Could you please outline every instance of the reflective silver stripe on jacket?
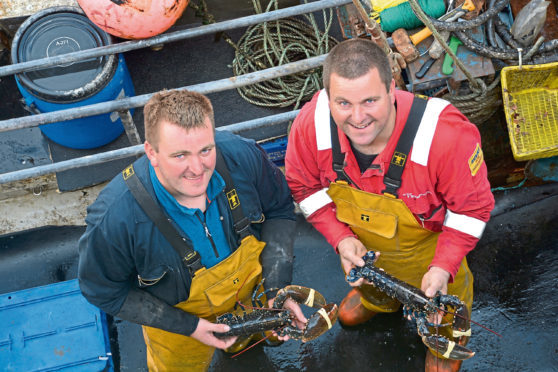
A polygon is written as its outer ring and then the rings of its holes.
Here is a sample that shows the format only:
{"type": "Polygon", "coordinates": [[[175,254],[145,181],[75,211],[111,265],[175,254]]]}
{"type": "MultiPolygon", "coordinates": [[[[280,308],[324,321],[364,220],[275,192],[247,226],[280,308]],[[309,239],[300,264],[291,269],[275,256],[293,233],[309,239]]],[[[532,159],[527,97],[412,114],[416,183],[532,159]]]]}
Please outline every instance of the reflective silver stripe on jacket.
{"type": "Polygon", "coordinates": [[[480,239],[482,235],[486,225],[484,221],[471,217],[465,215],[459,214],[453,212],[448,209],[446,213],[445,219],[443,225],[480,239]]]}
{"type": "Polygon", "coordinates": [[[415,138],[413,144],[411,157],[411,161],[421,165],[426,166],[428,162],[429,153],[432,142],[439,117],[441,113],[451,102],[438,98],[429,99],[415,138]]]}
{"type": "Polygon", "coordinates": [[[332,145],[331,141],[330,120],[330,112],[327,93],[326,93],[325,89],[322,89],[319,94],[314,115],[314,122],[316,135],[317,147],[318,151],[330,149],[332,145]]]}
{"type": "Polygon", "coordinates": [[[327,205],[333,201],[326,192],[329,188],[325,188],[321,190],[312,194],[300,202],[299,206],[303,213],[306,218],[321,208],[327,205]]]}

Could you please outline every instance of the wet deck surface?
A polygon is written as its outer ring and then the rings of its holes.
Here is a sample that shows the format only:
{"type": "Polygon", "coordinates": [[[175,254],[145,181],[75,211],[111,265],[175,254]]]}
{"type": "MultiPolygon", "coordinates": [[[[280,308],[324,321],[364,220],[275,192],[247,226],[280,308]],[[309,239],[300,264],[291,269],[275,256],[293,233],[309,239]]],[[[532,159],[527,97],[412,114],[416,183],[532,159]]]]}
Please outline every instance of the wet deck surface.
{"type": "MultiPolygon", "coordinates": [[[[499,337],[475,325],[469,347],[478,354],[463,363],[462,371],[558,371],[558,342],[556,338],[558,303],[555,292],[558,285],[558,219],[554,207],[558,202],[558,187],[551,185],[545,187],[511,191],[504,197],[498,197],[497,215],[491,221],[477,249],[469,255],[469,264],[475,276],[475,300],[472,319],[501,334],[499,337]]],[[[232,360],[229,354],[217,351],[210,370],[219,371],[418,371],[423,369],[426,349],[416,334],[415,327],[398,313],[377,316],[364,325],[356,327],[343,327],[338,323],[327,333],[317,339],[304,344],[297,341],[289,341],[278,347],[257,346],[232,360]]],[[[76,278],[77,241],[83,231],[82,227],[51,228],[0,238],[0,293],[76,278]]],[[[319,233],[299,217],[295,246],[294,283],[315,288],[323,294],[328,301],[339,303],[350,288],[343,280],[337,256],[319,233]]],[[[117,367],[122,371],[145,371],[145,351],[139,326],[114,319],[111,323],[112,335],[112,349],[117,367]]]]}

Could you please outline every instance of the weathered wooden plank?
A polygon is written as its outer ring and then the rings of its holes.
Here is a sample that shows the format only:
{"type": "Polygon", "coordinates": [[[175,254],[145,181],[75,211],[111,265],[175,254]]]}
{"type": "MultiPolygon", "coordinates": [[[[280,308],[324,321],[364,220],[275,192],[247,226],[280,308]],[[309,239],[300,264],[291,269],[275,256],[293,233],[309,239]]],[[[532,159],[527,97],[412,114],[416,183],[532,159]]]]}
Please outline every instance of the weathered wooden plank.
{"type": "Polygon", "coordinates": [[[17,0],[2,0],[0,3],[0,19],[5,18],[10,18],[28,16],[37,12],[43,9],[55,6],[78,6],[78,5],[76,0],[43,0],[39,1],[17,0]]]}

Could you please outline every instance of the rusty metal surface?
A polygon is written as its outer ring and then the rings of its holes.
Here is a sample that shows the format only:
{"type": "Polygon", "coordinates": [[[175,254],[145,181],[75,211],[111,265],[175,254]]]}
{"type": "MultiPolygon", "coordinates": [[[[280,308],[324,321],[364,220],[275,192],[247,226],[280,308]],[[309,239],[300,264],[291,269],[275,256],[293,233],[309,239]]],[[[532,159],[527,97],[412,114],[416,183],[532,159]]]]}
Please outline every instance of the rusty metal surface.
{"type": "Polygon", "coordinates": [[[27,16],[31,15],[38,11],[49,7],[58,6],[78,6],[77,1],[75,0],[43,0],[39,1],[17,0],[2,0],[0,3],[0,19],[27,16]]]}
{"type": "MultiPolygon", "coordinates": [[[[407,70],[408,76],[412,91],[417,92],[442,86],[450,79],[456,82],[460,82],[466,80],[464,73],[454,64],[454,72],[450,75],[444,75],[442,72],[442,66],[445,54],[435,62],[423,78],[416,78],[415,74],[430,57],[426,51],[429,45],[432,43],[433,37],[431,36],[417,46],[422,56],[413,62],[408,64],[407,70]]],[[[464,64],[474,77],[492,76],[495,72],[492,62],[489,58],[480,56],[461,45],[457,51],[457,56],[464,64]]],[[[483,33],[478,29],[474,29],[472,36],[478,41],[482,41],[483,33]]]]}
{"type": "Polygon", "coordinates": [[[337,15],[338,20],[343,38],[346,39],[370,36],[371,35],[367,34],[365,22],[361,19],[359,14],[354,4],[350,4],[341,6],[336,9],[337,15]]]}

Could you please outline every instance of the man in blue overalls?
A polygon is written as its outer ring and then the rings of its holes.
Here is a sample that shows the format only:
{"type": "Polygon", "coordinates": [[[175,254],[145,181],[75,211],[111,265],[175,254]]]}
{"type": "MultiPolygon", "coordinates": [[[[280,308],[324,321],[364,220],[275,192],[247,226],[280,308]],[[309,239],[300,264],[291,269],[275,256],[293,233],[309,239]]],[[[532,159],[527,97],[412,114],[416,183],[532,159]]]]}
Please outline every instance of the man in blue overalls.
{"type": "MultiPolygon", "coordinates": [[[[199,93],[184,91],[170,91],[154,94],[145,107],[145,155],[112,180],[88,209],[87,228],[79,243],[79,283],[84,296],[107,313],[142,325],[147,349],[147,363],[150,371],[205,371],[209,367],[215,348],[237,350],[245,346],[250,339],[237,340],[233,337],[223,340],[215,337],[214,332],[226,332],[229,326],[214,323],[216,316],[233,311],[238,300],[249,306],[253,290],[264,277],[267,289],[282,288],[291,282],[295,220],[292,198],[281,171],[268,160],[264,151],[251,140],[244,139],[225,131],[215,132],[213,110],[210,101],[199,93]]],[[[293,311],[300,325],[307,322],[298,305],[288,299],[284,306],[293,311]]],[[[270,306],[276,293],[272,291],[266,294],[270,306]]]]}

